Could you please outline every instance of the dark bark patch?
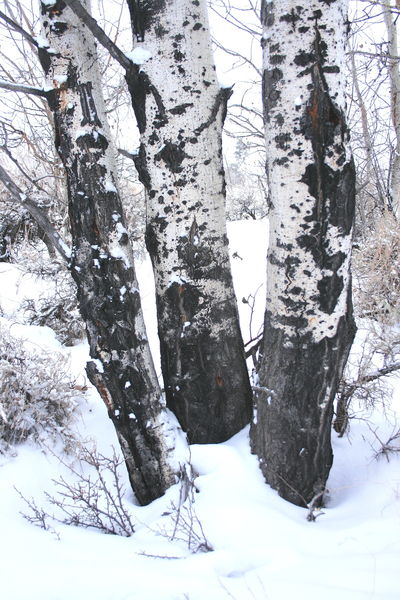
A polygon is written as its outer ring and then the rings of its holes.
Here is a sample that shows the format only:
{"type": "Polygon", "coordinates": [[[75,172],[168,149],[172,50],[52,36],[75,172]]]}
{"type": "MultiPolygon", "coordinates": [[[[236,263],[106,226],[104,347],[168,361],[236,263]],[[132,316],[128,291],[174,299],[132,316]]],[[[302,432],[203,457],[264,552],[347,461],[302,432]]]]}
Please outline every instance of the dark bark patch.
{"type": "Polygon", "coordinates": [[[304,150],[300,149],[292,149],[288,154],[288,156],[296,156],[301,157],[304,152],[304,150]]]}
{"type": "Polygon", "coordinates": [[[308,325],[308,320],[304,317],[292,315],[279,315],[277,319],[279,323],[283,325],[293,327],[296,331],[300,331],[305,329],[308,325]]]}
{"type": "Polygon", "coordinates": [[[134,111],[138,127],[140,133],[144,133],[147,124],[146,117],[146,98],[149,94],[153,96],[157,109],[156,117],[153,122],[153,126],[158,129],[165,125],[168,121],[167,114],[160,94],[157,89],[151,82],[147,74],[139,69],[138,65],[132,64],[129,70],[126,71],[125,76],[130,94],[132,106],[134,111]]]}
{"type": "Polygon", "coordinates": [[[185,187],[187,184],[188,183],[186,178],[182,177],[174,181],[174,186],[179,188],[180,187],[185,187]]]}
{"type": "Polygon", "coordinates": [[[274,164],[276,164],[280,166],[284,166],[284,165],[288,166],[289,161],[290,162],[288,157],[282,157],[278,159],[276,159],[274,160],[274,164]]]}
{"type": "Polygon", "coordinates": [[[64,22],[58,21],[53,21],[50,26],[51,31],[57,35],[60,36],[68,30],[68,24],[64,22]]]}
{"type": "Polygon", "coordinates": [[[77,87],[79,93],[81,106],[83,115],[81,122],[82,126],[89,124],[101,127],[102,125],[98,117],[95,102],[93,97],[92,86],[92,82],[87,82],[79,85],[77,87]]]}
{"type": "Polygon", "coordinates": [[[220,113],[222,122],[223,123],[226,117],[227,111],[227,104],[229,99],[233,92],[232,88],[221,88],[218,92],[215,98],[213,106],[211,108],[210,115],[206,122],[203,123],[195,129],[195,134],[198,136],[216,120],[218,114],[220,113]]]}
{"type": "Polygon", "coordinates": [[[274,137],[275,141],[277,148],[278,148],[285,151],[289,149],[290,148],[290,144],[289,143],[292,139],[291,135],[288,133],[281,133],[274,137]]]}
{"type": "Polygon", "coordinates": [[[344,286],[343,277],[337,275],[337,273],[333,273],[333,275],[324,277],[318,282],[317,286],[320,294],[319,299],[320,307],[323,312],[330,314],[335,310],[337,303],[344,286]]]}
{"type": "Polygon", "coordinates": [[[187,154],[177,145],[168,141],[164,146],[155,156],[155,160],[163,160],[169,170],[174,173],[180,173],[183,169],[182,164],[183,160],[187,157],[187,154]]]}
{"type": "Polygon", "coordinates": [[[102,151],[106,149],[109,145],[108,141],[104,135],[96,131],[92,131],[94,132],[89,132],[79,136],[76,140],[76,143],[79,148],[86,150],[89,148],[93,150],[94,149],[98,149],[102,151]]]}
{"type": "Polygon", "coordinates": [[[261,21],[263,25],[267,27],[271,27],[274,23],[275,22],[274,7],[274,2],[262,2],[261,9],[261,21]]]}
{"type": "Polygon", "coordinates": [[[177,63],[184,61],[186,57],[184,53],[177,49],[175,49],[173,54],[175,62],[179,62],[177,63]]]}
{"type": "Polygon", "coordinates": [[[159,252],[159,234],[163,232],[167,228],[168,224],[168,219],[160,217],[155,217],[146,227],[145,235],[145,239],[146,247],[150,255],[155,258],[159,252]]]}
{"type": "Polygon", "coordinates": [[[272,65],[275,65],[280,64],[285,60],[286,56],[281,54],[275,54],[270,56],[269,60],[272,65]]]}
{"type": "Polygon", "coordinates": [[[193,103],[183,103],[169,110],[170,113],[174,115],[180,115],[185,113],[187,108],[189,108],[193,107],[193,103]]]}
{"type": "Polygon", "coordinates": [[[270,117],[270,111],[277,106],[281,95],[281,93],[277,88],[279,81],[283,78],[283,74],[282,70],[277,67],[273,67],[275,68],[268,70],[264,70],[263,75],[263,91],[264,113],[266,121],[268,122],[270,117]]]}
{"type": "MultiPolygon", "coordinates": [[[[41,2],[41,14],[44,15],[48,14],[50,18],[56,18],[60,16],[65,8],[65,4],[62,0],[57,0],[51,5],[41,2]]],[[[44,24],[45,27],[47,27],[48,22],[46,21],[44,24]]]]}
{"type": "Polygon", "coordinates": [[[280,43],[274,43],[270,42],[269,47],[269,54],[272,55],[272,54],[280,52],[280,43]]]}
{"type": "Polygon", "coordinates": [[[301,18],[301,13],[304,9],[300,6],[297,6],[290,11],[290,12],[285,14],[281,16],[279,20],[282,22],[285,22],[292,25],[292,28],[295,29],[296,24],[301,18]]]}
{"type": "Polygon", "coordinates": [[[340,69],[338,66],[334,65],[333,66],[329,66],[323,67],[323,72],[326,73],[340,73],[340,69]]]}
{"type": "Polygon", "coordinates": [[[150,145],[152,146],[159,142],[160,140],[160,139],[156,131],[153,131],[149,137],[148,140],[150,145]]]}
{"type": "Polygon", "coordinates": [[[162,25],[158,23],[154,29],[155,33],[158,38],[162,38],[170,32],[162,25]]]}
{"type": "Polygon", "coordinates": [[[161,15],[165,8],[166,3],[165,0],[127,0],[128,7],[130,12],[132,32],[136,36],[137,40],[143,42],[145,38],[145,35],[154,22],[158,25],[157,17],[161,15]]]}
{"type": "MultiPolygon", "coordinates": [[[[38,47],[38,55],[40,63],[43,69],[46,74],[48,73],[51,66],[51,58],[47,50],[47,49],[38,47]]],[[[50,108],[53,110],[52,106],[50,108]]]]}
{"type": "MultiPolygon", "coordinates": [[[[144,143],[140,143],[138,154],[134,155],[134,162],[140,181],[149,192],[151,185],[151,179],[149,171],[147,167],[146,160],[146,153],[144,143]]],[[[153,189],[150,192],[150,197],[156,193],[153,189]]]]}
{"type": "Polygon", "coordinates": [[[311,63],[315,62],[315,54],[312,52],[307,52],[303,50],[301,50],[296,56],[294,59],[294,63],[298,66],[305,67],[311,63]]]}
{"type": "Polygon", "coordinates": [[[281,267],[285,267],[285,263],[277,258],[275,253],[271,251],[268,254],[268,262],[273,265],[281,267]]]}
{"type": "MultiPolygon", "coordinates": [[[[292,298],[287,295],[283,296],[278,296],[279,300],[291,311],[294,312],[301,312],[304,308],[304,302],[292,298]]],[[[284,294],[290,293],[292,293],[289,291],[284,294]]]]}

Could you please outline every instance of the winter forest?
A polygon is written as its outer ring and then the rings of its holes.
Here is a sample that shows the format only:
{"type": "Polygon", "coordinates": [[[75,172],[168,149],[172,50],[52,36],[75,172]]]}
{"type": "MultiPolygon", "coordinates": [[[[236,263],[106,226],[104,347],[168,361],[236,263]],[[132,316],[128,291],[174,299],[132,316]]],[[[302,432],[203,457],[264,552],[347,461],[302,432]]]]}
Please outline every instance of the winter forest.
{"type": "Polygon", "coordinates": [[[327,600],[398,600],[400,552],[400,233],[400,0],[155,0],[0,0],[0,451],[1,595],[4,600],[272,600],[323,598],[327,600]]]}

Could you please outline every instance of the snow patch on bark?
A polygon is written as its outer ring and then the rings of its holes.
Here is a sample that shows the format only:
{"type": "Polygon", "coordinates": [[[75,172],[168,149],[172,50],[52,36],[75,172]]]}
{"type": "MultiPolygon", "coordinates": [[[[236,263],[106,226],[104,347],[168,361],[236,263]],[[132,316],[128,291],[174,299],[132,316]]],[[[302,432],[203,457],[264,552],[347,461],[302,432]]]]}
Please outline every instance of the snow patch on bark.
{"type": "Polygon", "coordinates": [[[133,62],[133,63],[138,65],[142,65],[146,62],[152,58],[152,52],[145,48],[140,46],[136,46],[134,50],[125,54],[127,58],[133,62]]]}

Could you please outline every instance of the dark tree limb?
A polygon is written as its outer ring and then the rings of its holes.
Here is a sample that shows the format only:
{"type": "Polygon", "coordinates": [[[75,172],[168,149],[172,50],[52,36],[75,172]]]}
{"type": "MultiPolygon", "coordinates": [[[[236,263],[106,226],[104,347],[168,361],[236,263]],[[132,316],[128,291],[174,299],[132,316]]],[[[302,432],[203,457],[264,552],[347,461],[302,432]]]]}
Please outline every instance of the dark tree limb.
{"type": "Polygon", "coordinates": [[[37,48],[39,47],[37,40],[28,32],[4,13],[4,12],[0,11],[0,18],[12,28],[25,38],[29,43],[37,48]]]}
{"type": "Polygon", "coordinates": [[[118,148],[118,153],[122,156],[131,160],[134,162],[137,158],[137,153],[132,153],[122,148],[118,148]]]}
{"type": "Polygon", "coordinates": [[[47,98],[48,92],[43,89],[33,87],[22,84],[0,80],[0,88],[10,91],[18,92],[41,97],[47,98]]]}
{"type": "Polygon", "coordinates": [[[15,200],[30,213],[33,218],[44,232],[59,253],[66,262],[69,262],[70,256],[70,250],[59,234],[55,229],[42,209],[34,202],[27,197],[13,180],[4,168],[0,164],[0,180],[15,200]]]}
{"type": "Polygon", "coordinates": [[[18,169],[23,176],[34,186],[39,190],[45,194],[45,190],[36,182],[38,181],[33,180],[23,168],[4,143],[0,148],[8,157],[14,164],[18,169]]]}
{"type": "Polygon", "coordinates": [[[110,54],[123,68],[127,70],[131,67],[132,63],[129,59],[108,36],[86,9],[82,5],[78,0],[65,0],[65,3],[86,26],[90,30],[94,37],[110,54]]]}

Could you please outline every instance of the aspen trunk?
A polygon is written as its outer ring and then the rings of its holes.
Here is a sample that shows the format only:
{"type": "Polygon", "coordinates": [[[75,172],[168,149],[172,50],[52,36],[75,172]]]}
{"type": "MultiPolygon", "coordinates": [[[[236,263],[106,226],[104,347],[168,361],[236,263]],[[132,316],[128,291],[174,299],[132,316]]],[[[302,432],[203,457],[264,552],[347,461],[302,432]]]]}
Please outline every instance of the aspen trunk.
{"type": "Polygon", "coordinates": [[[252,442],[266,480],[287,500],[303,506],[323,492],[332,462],[331,425],[334,398],[355,332],[351,299],[350,260],[355,188],[355,172],[349,146],[345,117],[344,77],[346,0],[312,1],[302,4],[289,0],[270,2],[263,1],[262,7],[264,62],[263,96],[268,164],[267,171],[271,201],[264,353],[260,371],[260,390],[257,400],[257,421],[252,428],[252,442]]]}
{"type": "Polygon", "coordinates": [[[42,25],[50,47],[40,49],[40,59],[53,90],[49,96],[55,124],[56,146],[67,173],[69,211],[73,243],[71,271],[77,284],[80,309],[86,326],[92,360],[87,364],[88,376],[103,398],[118,435],[132,486],[140,503],[145,504],[162,494],[175,481],[179,466],[173,462],[177,431],[168,421],[169,417],[164,405],[151,357],[142,314],[139,292],[118,189],[114,150],[105,114],[95,44],[75,16],[62,1],[52,4],[41,2],[42,25]]]}
{"type": "Polygon", "coordinates": [[[146,241],[155,274],[161,361],[168,405],[177,416],[190,441],[203,443],[224,441],[248,423],[251,417],[251,395],[230,268],[225,219],[225,183],[222,159],[221,133],[230,90],[219,88],[211,55],[206,1],[176,0],[156,1],[145,4],[128,0],[135,43],[131,59],[135,64],[127,78],[141,136],[141,144],[136,165],[147,195],[147,220],[146,241]]]}

